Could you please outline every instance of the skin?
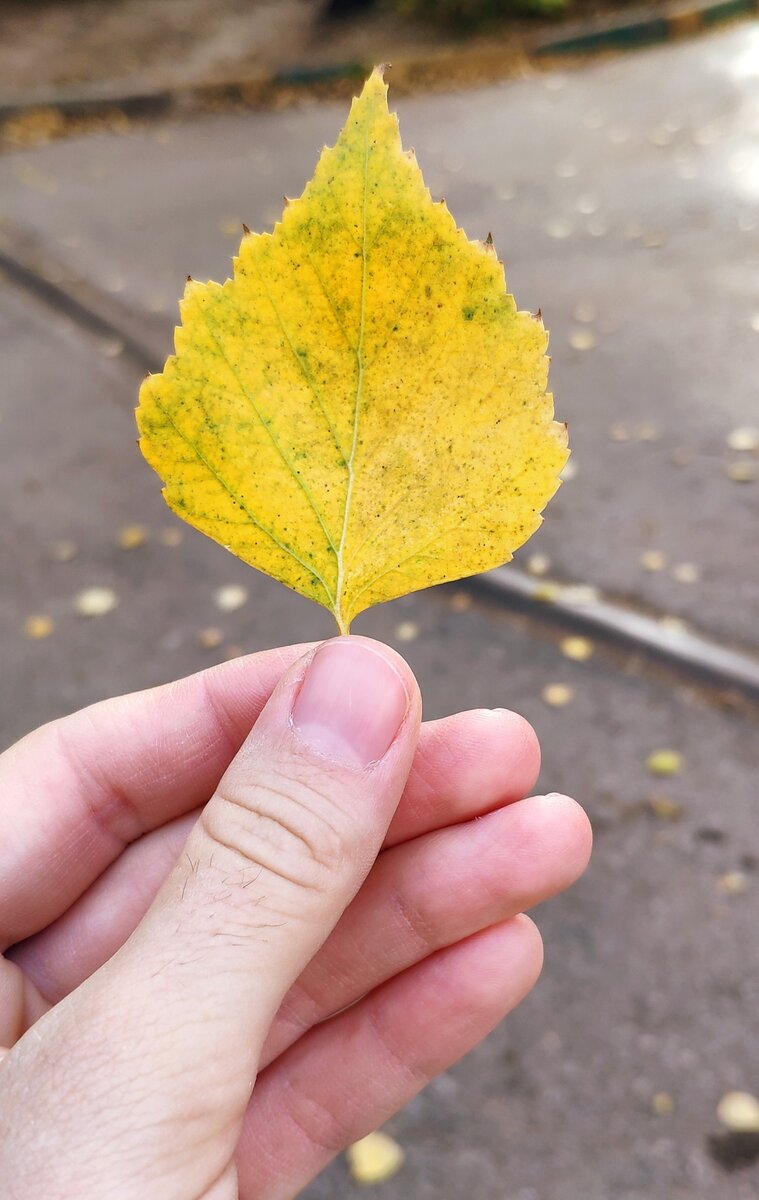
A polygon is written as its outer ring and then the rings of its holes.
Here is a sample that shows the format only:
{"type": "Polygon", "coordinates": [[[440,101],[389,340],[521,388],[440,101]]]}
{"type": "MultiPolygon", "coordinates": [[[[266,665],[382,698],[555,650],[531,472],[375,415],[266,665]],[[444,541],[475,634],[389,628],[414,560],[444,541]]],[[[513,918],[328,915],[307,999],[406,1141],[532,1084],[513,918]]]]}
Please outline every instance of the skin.
{"type": "Polygon", "coordinates": [[[468,712],[421,725],[418,688],[404,660],[381,644],[353,637],[339,640],[349,665],[370,653],[401,679],[408,705],[387,752],[367,766],[314,742],[297,724],[299,698],[318,647],[299,645],[242,658],[159,689],[102,703],[35,731],[0,757],[0,1043],[0,1174],[8,1200],[100,1200],[107,1195],[123,1200],[290,1200],[345,1146],[377,1127],[488,1033],[533,988],[543,963],[540,936],[524,911],[570,885],[587,866],[591,840],[588,820],[575,802],[561,795],[529,796],[539,770],[538,740],[523,718],[504,710],[468,712]]]}

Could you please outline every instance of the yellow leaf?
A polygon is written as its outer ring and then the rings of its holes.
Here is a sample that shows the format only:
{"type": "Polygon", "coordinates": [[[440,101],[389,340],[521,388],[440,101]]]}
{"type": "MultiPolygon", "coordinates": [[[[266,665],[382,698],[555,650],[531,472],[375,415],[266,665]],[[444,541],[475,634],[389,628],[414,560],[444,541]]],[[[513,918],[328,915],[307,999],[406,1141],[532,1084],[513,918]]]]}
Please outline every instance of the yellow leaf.
{"type": "Polygon", "coordinates": [[[27,637],[33,640],[41,640],[51,635],[54,630],[54,623],[52,619],[45,615],[32,615],[25,620],[24,627],[24,632],[27,637]]]}
{"type": "Polygon", "coordinates": [[[752,482],[758,477],[759,473],[756,466],[753,462],[740,460],[728,464],[726,469],[728,477],[733,481],[738,482],[752,482]]]}
{"type": "Polygon", "coordinates": [[[576,661],[585,661],[592,656],[594,650],[593,643],[586,638],[578,636],[571,636],[564,638],[561,642],[561,650],[564,655],[569,658],[576,661]]]}
{"type": "Polygon", "coordinates": [[[574,697],[574,693],[572,688],[562,683],[552,683],[543,688],[542,697],[545,703],[552,707],[563,707],[570,703],[574,697]]]}
{"type": "Polygon", "coordinates": [[[741,1132],[759,1132],[759,1099],[749,1093],[736,1091],[728,1093],[721,1098],[717,1108],[717,1115],[724,1125],[731,1130],[741,1132]]]}
{"type": "Polygon", "coordinates": [[[204,649],[215,649],[219,647],[223,640],[223,635],[221,630],[215,627],[209,627],[199,631],[197,638],[198,644],[204,649]]]}
{"type": "Polygon", "coordinates": [[[597,337],[593,331],[588,329],[577,329],[572,331],[569,337],[569,343],[572,348],[579,351],[584,351],[592,349],[597,345],[597,337]]]}
{"type": "Polygon", "coordinates": [[[402,1164],[405,1156],[401,1147],[385,1133],[378,1131],[368,1135],[349,1147],[345,1152],[353,1180],[360,1184],[374,1184],[383,1182],[395,1174],[402,1164]]]}
{"type": "Polygon", "coordinates": [[[646,760],[646,765],[650,773],[660,776],[670,776],[679,774],[682,769],[683,763],[682,755],[677,751],[669,749],[661,749],[651,753],[646,760]]]}
{"type": "Polygon", "coordinates": [[[80,592],[75,599],[75,606],[78,613],[83,616],[89,617],[105,615],[113,610],[118,604],[118,599],[113,589],[108,587],[94,586],[80,592]]]}
{"type": "Polygon", "coordinates": [[[142,546],[147,539],[148,533],[146,529],[140,525],[127,525],[120,530],[118,537],[118,544],[121,549],[130,550],[142,546]]]}
{"type": "Polygon", "coordinates": [[[404,621],[397,625],[394,632],[397,639],[402,642],[409,642],[414,640],[418,637],[419,631],[419,627],[415,622],[409,621],[404,621]]]}
{"type": "Polygon", "coordinates": [[[737,451],[751,451],[759,449],[759,429],[751,427],[738,427],[730,432],[725,440],[730,449],[737,451]]]}
{"type": "Polygon", "coordinates": [[[248,601],[248,592],[246,588],[241,585],[232,584],[223,586],[216,591],[214,597],[215,604],[221,611],[232,612],[243,606],[248,601]]]}
{"type": "Polygon", "coordinates": [[[655,572],[662,570],[666,564],[666,559],[664,554],[660,551],[651,549],[643,552],[640,557],[640,564],[646,571],[655,572]]]}
{"type": "Polygon", "coordinates": [[[747,889],[748,883],[745,873],[741,871],[730,871],[720,876],[717,880],[717,888],[722,892],[729,895],[738,894],[743,892],[747,889]]]}
{"type": "Polygon", "coordinates": [[[469,241],[442,203],[433,203],[412,152],[404,152],[380,70],[374,71],[354,105],[334,147],[325,149],[301,199],[289,203],[272,234],[244,235],[231,279],[224,284],[187,282],[174,356],[141,387],[138,422],[144,456],[165,482],[164,497],[173,510],[246,561],[331,610],[343,632],[357,614],[377,602],[500,565],[537,529],[567,457],[565,428],[553,421],[553,401],[547,393],[547,336],[540,319],[517,310],[492,245],[469,241]]]}
{"type": "Polygon", "coordinates": [[[549,572],[551,565],[550,559],[544,554],[537,553],[529,556],[527,563],[527,570],[529,574],[536,576],[544,576],[549,572]]]}

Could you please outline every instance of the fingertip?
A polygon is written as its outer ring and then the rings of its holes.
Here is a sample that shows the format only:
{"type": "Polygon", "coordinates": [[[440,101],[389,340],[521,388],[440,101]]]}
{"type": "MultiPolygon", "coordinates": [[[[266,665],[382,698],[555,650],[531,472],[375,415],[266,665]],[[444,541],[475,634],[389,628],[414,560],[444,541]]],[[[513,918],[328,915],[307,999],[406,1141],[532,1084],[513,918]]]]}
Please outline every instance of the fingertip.
{"type": "Polygon", "coordinates": [[[524,785],[524,795],[533,788],[539,776],[541,767],[541,749],[538,737],[532,725],[521,714],[509,709],[498,708],[490,711],[500,719],[503,740],[508,740],[512,748],[512,755],[519,765],[524,785]]]}
{"type": "Polygon", "coordinates": [[[515,935],[521,944],[525,977],[529,982],[526,992],[533,988],[541,975],[544,963],[544,945],[542,936],[535,922],[527,914],[519,914],[508,923],[513,926],[515,935]]]}
{"type": "Polygon", "coordinates": [[[461,742],[482,763],[486,764],[493,781],[487,786],[484,781],[482,789],[484,802],[502,802],[509,799],[520,799],[531,791],[539,776],[541,764],[541,751],[537,735],[531,724],[519,713],[503,708],[473,710],[459,715],[461,742]]]}
{"type": "Polygon", "coordinates": [[[593,832],[589,817],[584,809],[576,800],[562,793],[549,793],[544,796],[535,798],[543,805],[546,818],[550,823],[560,841],[567,872],[567,883],[572,883],[583,874],[589,863],[593,846],[593,832]]]}

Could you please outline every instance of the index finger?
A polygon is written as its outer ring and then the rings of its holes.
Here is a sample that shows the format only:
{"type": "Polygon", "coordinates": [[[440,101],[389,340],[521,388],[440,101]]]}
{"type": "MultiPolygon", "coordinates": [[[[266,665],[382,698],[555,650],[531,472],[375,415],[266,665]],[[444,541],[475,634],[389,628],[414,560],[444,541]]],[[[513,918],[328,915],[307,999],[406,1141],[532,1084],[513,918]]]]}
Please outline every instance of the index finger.
{"type": "Polygon", "coordinates": [[[206,802],[261,711],[282,674],[313,645],[301,644],[241,657],[164,686],[101,702],[33,731],[0,757],[0,943],[4,948],[44,926],[69,907],[131,841],[206,802]]]}

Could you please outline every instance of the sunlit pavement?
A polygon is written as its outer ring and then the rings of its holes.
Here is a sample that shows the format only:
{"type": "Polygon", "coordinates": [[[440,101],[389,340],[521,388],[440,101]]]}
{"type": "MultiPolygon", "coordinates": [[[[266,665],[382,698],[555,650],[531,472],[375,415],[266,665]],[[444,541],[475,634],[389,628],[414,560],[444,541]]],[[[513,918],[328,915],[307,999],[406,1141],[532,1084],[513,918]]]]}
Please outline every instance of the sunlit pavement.
{"type": "MultiPolygon", "coordinates": [[[[468,705],[517,707],[534,722],[544,745],[543,788],[573,792],[590,810],[597,834],[593,867],[578,888],[536,913],[547,944],[546,974],[533,997],[461,1066],[442,1078],[390,1125],[408,1160],[381,1195],[397,1200],[747,1200],[759,1188],[759,1137],[753,1163],[734,1170],[737,1143],[722,1139],[716,1104],[728,1090],[759,1091],[759,1009],[757,713],[749,704],[599,641],[585,662],[565,656],[561,629],[535,611],[519,615],[457,585],[408,598],[365,615],[355,627],[399,646],[420,676],[430,717],[468,705]],[[651,751],[679,750],[681,772],[658,780],[645,767],[651,751]]],[[[471,237],[492,233],[520,307],[541,309],[550,332],[557,415],[569,421],[574,465],[540,532],[516,559],[522,569],[585,586],[759,653],[759,447],[756,385],[759,341],[759,26],[745,23],[725,32],[588,68],[450,96],[418,97],[398,103],[405,142],[414,147],[434,195],[443,195],[471,237]]],[[[141,369],[117,333],[106,337],[7,279],[0,287],[2,504],[4,683],[0,719],[4,743],[41,721],[116,691],[148,686],[245,650],[331,634],[327,615],[250,570],[172,518],[136,449],[132,412],[141,369]],[[111,589],[111,611],[86,618],[76,611],[89,588],[111,589]]],[[[231,114],[61,142],[0,157],[0,213],[36,239],[53,285],[74,273],[152,327],[150,341],[169,348],[176,301],[186,276],[223,278],[243,221],[260,230],[276,220],[283,194],[299,194],[323,142],[334,140],[344,106],[326,105],[269,114],[231,114]]],[[[344,1200],[357,1192],[340,1161],[307,1194],[344,1200]]]]}

